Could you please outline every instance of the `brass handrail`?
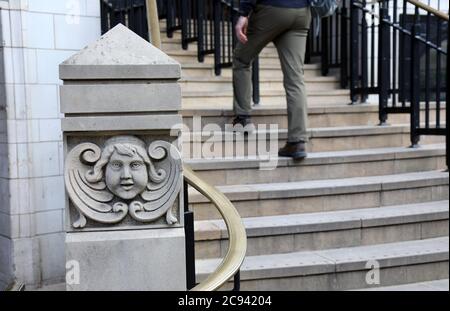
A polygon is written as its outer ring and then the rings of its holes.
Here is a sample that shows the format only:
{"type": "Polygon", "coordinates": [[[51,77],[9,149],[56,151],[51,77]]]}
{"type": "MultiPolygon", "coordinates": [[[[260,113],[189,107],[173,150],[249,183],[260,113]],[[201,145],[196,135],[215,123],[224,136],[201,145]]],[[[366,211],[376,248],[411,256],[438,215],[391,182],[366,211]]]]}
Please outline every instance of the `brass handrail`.
{"type": "Polygon", "coordinates": [[[245,257],[247,246],[247,238],[245,229],[240,216],[235,208],[228,198],[214,187],[207,183],[194,173],[192,169],[188,166],[184,164],[183,168],[185,181],[190,185],[210,200],[214,204],[221,214],[227,227],[229,239],[229,245],[227,253],[219,267],[208,278],[192,289],[192,291],[213,291],[217,290],[222,286],[239,271],[245,257]]]}
{"type": "Polygon", "coordinates": [[[159,49],[161,49],[161,40],[159,22],[159,18],[158,13],[157,4],[156,0],[146,0],[147,17],[148,29],[149,36],[150,36],[149,40],[153,45],[159,49]]]}
{"type": "Polygon", "coordinates": [[[405,0],[408,2],[422,9],[439,17],[446,20],[447,21],[449,21],[449,15],[436,9],[420,1],[416,0],[405,0]]]}

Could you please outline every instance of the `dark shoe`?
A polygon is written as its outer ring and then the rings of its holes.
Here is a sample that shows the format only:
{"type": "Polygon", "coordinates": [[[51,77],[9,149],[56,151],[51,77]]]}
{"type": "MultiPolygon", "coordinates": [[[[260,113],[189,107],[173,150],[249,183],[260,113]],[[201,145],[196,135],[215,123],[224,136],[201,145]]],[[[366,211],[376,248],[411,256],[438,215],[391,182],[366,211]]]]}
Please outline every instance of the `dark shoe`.
{"type": "Polygon", "coordinates": [[[233,121],[231,131],[235,132],[239,132],[250,133],[254,131],[255,127],[251,120],[252,119],[248,116],[237,116],[233,121]]]}
{"type": "Polygon", "coordinates": [[[280,149],[278,155],[281,157],[290,157],[296,160],[302,159],[307,157],[306,149],[306,145],[305,142],[301,141],[301,142],[292,143],[288,142],[284,147],[280,149]]]}

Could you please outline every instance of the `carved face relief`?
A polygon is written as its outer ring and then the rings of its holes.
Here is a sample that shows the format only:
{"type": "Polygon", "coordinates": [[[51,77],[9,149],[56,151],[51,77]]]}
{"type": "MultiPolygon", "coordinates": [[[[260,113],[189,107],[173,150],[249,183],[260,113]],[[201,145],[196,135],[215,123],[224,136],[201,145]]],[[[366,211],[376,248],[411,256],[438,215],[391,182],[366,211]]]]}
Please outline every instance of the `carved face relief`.
{"type": "Polygon", "coordinates": [[[93,143],[83,143],[76,146],[69,152],[66,159],[65,178],[66,189],[72,205],[77,211],[80,218],[71,225],[75,228],[82,228],[86,226],[88,218],[96,222],[107,224],[117,224],[129,216],[138,222],[147,223],[153,222],[165,215],[166,221],[169,225],[175,224],[178,220],[173,213],[172,208],[181,188],[181,158],[177,150],[169,142],[161,141],[155,141],[147,147],[143,141],[133,136],[118,136],[107,140],[103,149],[93,143]]]}
{"type": "Polygon", "coordinates": [[[130,150],[130,153],[124,154],[120,154],[120,150],[116,148],[116,150],[112,155],[109,162],[106,167],[105,180],[109,190],[118,197],[127,200],[133,199],[145,190],[148,182],[148,174],[146,166],[143,159],[138,154],[134,153],[130,150]]]}

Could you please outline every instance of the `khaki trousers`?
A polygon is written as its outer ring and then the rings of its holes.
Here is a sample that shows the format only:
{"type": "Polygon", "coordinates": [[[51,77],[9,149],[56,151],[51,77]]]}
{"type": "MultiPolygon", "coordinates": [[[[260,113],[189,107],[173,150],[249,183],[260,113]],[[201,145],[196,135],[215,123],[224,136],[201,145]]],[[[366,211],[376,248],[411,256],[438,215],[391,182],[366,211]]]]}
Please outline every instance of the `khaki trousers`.
{"type": "Polygon", "coordinates": [[[304,62],[307,36],[311,21],[311,15],[310,8],[281,8],[262,5],[258,5],[250,16],[247,34],[248,40],[247,44],[238,43],[234,52],[233,69],[234,109],[235,115],[250,115],[252,108],[252,81],[251,66],[253,61],[268,43],[273,42],[277,49],[284,78],[283,82],[287,99],[288,121],[288,142],[307,141],[307,99],[304,80],[304,62]]]}

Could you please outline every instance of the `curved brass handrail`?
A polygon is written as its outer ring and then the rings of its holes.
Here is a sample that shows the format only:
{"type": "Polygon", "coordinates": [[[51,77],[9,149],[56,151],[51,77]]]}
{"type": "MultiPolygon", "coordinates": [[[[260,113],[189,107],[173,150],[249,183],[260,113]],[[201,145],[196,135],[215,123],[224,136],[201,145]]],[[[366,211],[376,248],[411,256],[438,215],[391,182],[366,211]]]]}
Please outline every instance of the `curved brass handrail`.
{"type": "Polygon", "coordinates": [[[192,169],[188,166],[184,164],[183,168],[185,181],[190,185],[210,200],[217,208],[223,217],[228,230],[229,242],[229,247],[226,255],[217,270],[204,281],[192,289],[192,291],[213,291],[217,290],[222,286],[239,271],[245,257],[247,245],[247,238],[245,229],[240,216],[235,208],[228,198],[214,187],[207,183],[194,173],[192,169]]]}
{"type": "Polygon", "coordinates": [[[422,9],[439,17],[447,21],[449,21],[449,15],[436,9],[420,1],[416,0],[405,0],[408,2],[422,9]]]}

